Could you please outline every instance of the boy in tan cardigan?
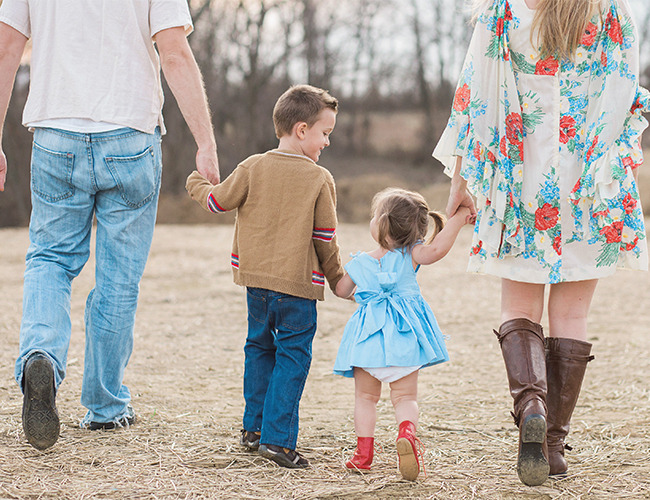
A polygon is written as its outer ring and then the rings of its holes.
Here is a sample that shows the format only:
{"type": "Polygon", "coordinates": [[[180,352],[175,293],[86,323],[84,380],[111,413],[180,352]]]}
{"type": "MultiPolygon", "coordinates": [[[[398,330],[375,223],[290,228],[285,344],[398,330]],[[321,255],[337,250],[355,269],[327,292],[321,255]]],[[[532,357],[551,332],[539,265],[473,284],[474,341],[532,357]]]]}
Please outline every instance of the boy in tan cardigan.
{"type": "Polygon", "coordinates": [[[248,332],[245,347],[244,397],[246,403],[240,444],[285,467],[294,468],[310,466],[308,460],[296,451],[300,400],[311,363],[312,343],[316,330],[316,300],[323,300],[325,279],[333,291],[344,274],[335,233],[337,223],[335,186],[331,173],[316,164],[322,150],[330,144],[329,137],[335,125],[338,101],[323,90],[307,85],[290,87],[277,101],[272,115],[279,144],[277,149],[252,156],[242,162],[223,183],[215,186],[195,171],[187,179],[186,188],[193,199],[210,212],[219,213],[237,209],[237,215],[231,260],[235,284],[247,286],[248,332]]]}

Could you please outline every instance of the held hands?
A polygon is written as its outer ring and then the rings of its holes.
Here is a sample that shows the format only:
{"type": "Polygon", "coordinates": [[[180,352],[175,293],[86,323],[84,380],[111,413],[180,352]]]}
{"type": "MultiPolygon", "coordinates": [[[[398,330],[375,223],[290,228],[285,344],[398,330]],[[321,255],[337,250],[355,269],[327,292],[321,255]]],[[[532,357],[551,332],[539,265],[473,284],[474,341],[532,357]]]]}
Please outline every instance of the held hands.
{"type": "Polygon", "coordinates": [[[449,218],[453,218],[457,217],[464,221],[464,224],[474,224],[476,220],[476,214],[472,214],[471,209],[466,206],[459,206],[454,214],[449,218]]]}
{"type": "Polygon", "coordinates": [[[206,151],[199,149],[196,155],[196,163],[197,171],[212,184],[215,185],[220,183],[219,164],[216,149],[210,151],[206,151]]]}
{"type": "Polygon", "coordinates": [[[339,281],[336,285],[335,290],[335,295],[342,298],[354,301],[353,293],[357,287],[348,274],[345,274],[339,281]]]}
{"type": "Polygon", "coordinates": [[[477,213],[473,198],[466,187],[466,182],[452,182],[448,201],[446,209],[446,214],[448,218],[451,218],[461,206],[468,209],[473,220],[475,220],[477,213]]]}
{"type": "Polygon", "coordinates": [[[462,158],[457,156],[455,169],[451,181],[451,185],[450,192],[446,209],[446,214],[448,218],[451,218],[457,211],[459,207],[466,207],[470,210],[471,220],[472,224],[476,220],[477,212],[473,198],[467,188],[467,181],[461,176],[462,158]]]}
{"type": "Polygon", "coordinates": [[[0,148],[0,191],[4,191],[4,187],[6,179],[7,167],[7,161],[3,151],[0,148]]]}

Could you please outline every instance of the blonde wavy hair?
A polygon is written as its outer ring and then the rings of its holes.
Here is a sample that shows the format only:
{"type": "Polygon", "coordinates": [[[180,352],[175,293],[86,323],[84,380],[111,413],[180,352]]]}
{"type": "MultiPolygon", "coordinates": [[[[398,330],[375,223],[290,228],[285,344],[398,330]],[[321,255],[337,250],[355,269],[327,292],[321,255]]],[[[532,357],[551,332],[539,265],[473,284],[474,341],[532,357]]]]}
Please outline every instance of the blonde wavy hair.
{"type": "Polygon", "coordinates": [[[601,0],[540,0],[537,7],[533,23],[533,32],[538,33],[538,39],[540,43],[540,53],[541,57],[553,56],[572,59],[582,38],[586,26],[594,15],[601,10],[601,0]]]}
{"type": "MultiPolygon", "coordinates": [[[[536,7],[531,38],[536,34],[542,58],[550,56],[572,59],[583,35],[586,26],[594,15],[601,12],[603,0],[539,0],[536,7]]],[[[472,6],[475,20],[484,7],[495,0],[472,0],[472,6]]]]}
{"type": "Polygon", "coordinates": [[[428,232],[430,219],[434,221],[434,231],[425,243],[430,243],[438,232],[444,227],[445,219],[443,215],[438,212],[430,210],[426,201],[420,193],[392,187],[383,190],[375,195],[372,202],[372,213],[376,220],[378,235],[377,240],[381,247],[391,250],[398,249],[410,249],[419,241],[424,240],[428,232]]]}

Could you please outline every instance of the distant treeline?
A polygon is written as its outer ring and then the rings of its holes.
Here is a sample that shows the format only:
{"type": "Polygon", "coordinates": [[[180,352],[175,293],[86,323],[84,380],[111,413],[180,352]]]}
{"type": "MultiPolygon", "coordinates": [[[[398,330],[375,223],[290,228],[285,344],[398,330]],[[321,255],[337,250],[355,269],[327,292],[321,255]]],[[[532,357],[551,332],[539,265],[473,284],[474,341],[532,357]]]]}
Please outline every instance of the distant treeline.
{"type": "MultiPolygon", "coordinates": [[[[471,33],[470,13],[456,0],[355,0],[198,0],[190,2],[195,26],[190,42],[203,73],[212,110],[223,178],[231,171],[238,161],[255,152],[263,151],[276,145],[271,116],[274,101],[291,84],[307,82],[330,90],[340,100],[340,113],[333,140],[337,155],[368,157],[392,155],[413,163],[428,161],[435,142],[446,122],[456,81],[471,33]],[[413,124],[405,128],[405,119],[413,124]]],[[[10,163],[6,191],[0,195],[0,226],[25,225],[29,217],[29,166],[31,135],[21,124],[21,114],[27,94],[29,67],[20,68],[6,122],[3,147],[10,163]]],[[[182,192],[186,175],[193,169],[195,145],[169,90],[165,88],[166,103],[163,111],[168,132],[163,142],[164,165],[163,192],[173,194],[182,192]]],[[[650,12],[638,21],[644,54],[650,53],[650,12]]],[[[650,63],[646,60],[642,84],[650,85],[650,63]]]]}

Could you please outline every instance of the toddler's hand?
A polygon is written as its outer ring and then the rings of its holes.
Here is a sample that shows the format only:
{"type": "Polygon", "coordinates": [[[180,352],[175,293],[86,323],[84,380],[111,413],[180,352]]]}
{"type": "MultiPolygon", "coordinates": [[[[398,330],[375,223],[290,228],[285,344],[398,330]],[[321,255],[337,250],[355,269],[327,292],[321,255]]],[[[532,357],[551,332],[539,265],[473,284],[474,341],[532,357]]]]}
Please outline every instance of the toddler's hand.
{"type": "Polygon", "coordinates": [[[356,286],[347,273],[339,281],[336,286],[334,292],[337,297],[355,301],[353,296],[356,286]]]}
{"type": "Polygon", "coordinates": [[[476,216],[472,216],[470,208],[463,206],[459,206],[455,213],[454,213],[453,217],[458,217],[463,219],[465,224],[472,224],[476,221],[476,216]]]}

